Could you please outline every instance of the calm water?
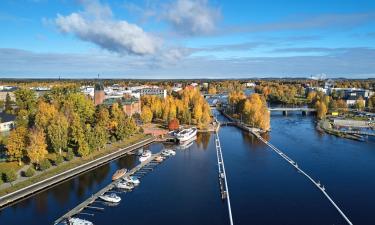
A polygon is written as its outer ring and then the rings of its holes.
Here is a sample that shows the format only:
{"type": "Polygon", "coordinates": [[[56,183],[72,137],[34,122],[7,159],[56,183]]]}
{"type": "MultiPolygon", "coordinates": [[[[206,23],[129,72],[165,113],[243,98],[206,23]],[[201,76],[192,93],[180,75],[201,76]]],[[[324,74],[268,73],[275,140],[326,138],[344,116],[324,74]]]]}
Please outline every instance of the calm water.
{"type": "MultiPolygon", "coordinates": [[[[219,134],[221,141],[228,178],[234,222],[240,224],[346,224],[336,211],[317,189],[304,177],[299,174],[279,156],[253,137],[233,127],[222,127],[219,134]]],[[[142,178],[140,186],[131,193],[120,194],[123,200],[117,207],[104,206],[105,212],[85,210],[84,212],[96,214],[94,216],[80,215],[98,224],[164,224],[229,224],[226,205],[220,198],[217,177],[216,155],[213,135],[201,134],[190,148],[183,150],[177,150],[177,155],[167,160],[146,176],[142,178]]],[[[375,143],[372,139],[367,142],[359,142],[342,139],[316,132],[313,117],[304,117],[297,114],[286,117],[275,113],[271,119],[272,131],[266,138],[296,161],[307,172],[326,186],[327,191],[355,224],[375,224],[373,212],[375,208],[375,143]]],[[[132,168],[139,162],[135,156],[127,156],[49,189],[0,212],[0,224],[52,224],[54,220],[109,183],[113,172],[120,167],[132,168]]],[[[155,152],[160,151],[164,146],[160,144],[151,144],[148,148],[155,152]]],[[[104,207],[98,202],[96,206],[104,207]]]]}

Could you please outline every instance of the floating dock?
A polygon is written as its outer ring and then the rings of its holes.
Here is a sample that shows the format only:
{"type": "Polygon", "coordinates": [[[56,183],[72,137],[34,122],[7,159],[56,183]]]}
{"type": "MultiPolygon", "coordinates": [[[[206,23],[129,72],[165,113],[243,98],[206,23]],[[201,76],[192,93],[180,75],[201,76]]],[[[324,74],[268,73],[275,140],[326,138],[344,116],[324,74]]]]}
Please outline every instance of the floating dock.
{"type": "MultiPolygon", "coordinates": [[[[83,210],[86,209],[104,210],[104,208],[94,206],[90,206],[95,202],[99,202],[96,200],[102,195],[116,188],[117,183],[121,181],[123,177],[124,178],[133,175],[137,173],[141,175],[138,176],[146,175],[145,174],[153,170],[151,168],[161,163],[154,159],[162,154],[160,152],[156,154],[154,154],[147,160],[141,163],[129,171],[120,178],[112,182],[108,185],[96,193],[94,194],[83,202],[59,218],[54,222],[55,225],[60,223],[69,218],[73,217],[78,214],[83,214],[90,215],[87,213],[82,213],[83,210]]],[[[93,216],[95,214],[89,214],[93,216]]]]}
{"type": "Polygon", "coordinates": [[[215,135],[215,142],[217,155],[218,167],[218,174],[220,190],[221,194],[221,198],[224,200],[225,199],[227,200],[228,212],[229,216],[230,224],[233,225],[233,220],[232,216],[230,199],[227,181],[226,175],[224,162],[222,153],[221,148],[221,146],[218,134],[217,132],[215,135]]]}

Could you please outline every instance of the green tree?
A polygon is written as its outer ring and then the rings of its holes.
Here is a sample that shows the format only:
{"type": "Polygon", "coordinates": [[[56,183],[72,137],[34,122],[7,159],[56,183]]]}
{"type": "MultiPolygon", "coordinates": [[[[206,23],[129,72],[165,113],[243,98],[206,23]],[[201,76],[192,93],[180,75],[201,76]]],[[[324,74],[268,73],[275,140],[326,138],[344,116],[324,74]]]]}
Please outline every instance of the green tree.
{"type": "Polygon", "coordinates": [[[6,95],[5,103],[4,104],[4,108],[5,112],[9,114],[10,113],[12,113],[12,101],[10,96],[8,92],[6,95]]]}
{"type": "Polygon", "coordinates": [[[26,110],[29,114],[34,112],[35,110],[37,101],[36,100],[36,95],[34,91],[29,89],[22,88],[15,91],[16,103],[17,107],[18,105],[19,110],[26,110]]]}

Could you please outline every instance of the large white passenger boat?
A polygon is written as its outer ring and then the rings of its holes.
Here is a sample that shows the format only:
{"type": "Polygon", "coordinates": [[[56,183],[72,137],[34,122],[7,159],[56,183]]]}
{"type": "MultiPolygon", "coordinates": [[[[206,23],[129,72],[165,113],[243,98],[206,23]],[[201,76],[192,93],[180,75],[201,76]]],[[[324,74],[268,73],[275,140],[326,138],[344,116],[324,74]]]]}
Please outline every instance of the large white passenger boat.
{"type": "Polygon", "coordinates": [[[180,131],[176,134],[176,137],[180,143],[181,142],[186,141],[196,136],[197,134],[197,128],[195,127],[191,127],[193,128],[184,129],[180,131]]]}

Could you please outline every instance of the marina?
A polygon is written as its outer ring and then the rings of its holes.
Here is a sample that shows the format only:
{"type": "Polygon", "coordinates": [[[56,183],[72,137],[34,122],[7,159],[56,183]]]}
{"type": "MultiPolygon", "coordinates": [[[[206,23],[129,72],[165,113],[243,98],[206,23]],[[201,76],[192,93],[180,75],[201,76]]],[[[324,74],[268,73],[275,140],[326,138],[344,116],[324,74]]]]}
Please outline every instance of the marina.
{"type": "MultiPolygon", "coordinates": [[[[82,214],[82,211],[86,209],[97,209],[104,210],[104,208],[93,206],[90,205],[98,201],[98,199],[114,203],[117,203],[121,201],[121,198],[111,191],[117,188],[120,182],[122,182],[118,180],[121,178],[125,178],[129,179],[129,177],[134,175],[135,177],[140,178],[149,172],[152,171],[155,166],[159,164],[155,159],[155,158],[159,157],[161,153],[156,154],[152,155],[147,159],[143,161],[138,165],[126,173],[116,179],[111,183],[105,187],[77,206],[59,218],[54,222],[55,225],[60,224],[66,220],[72,218],[77,215],[82,214]]],[[[118,171],[115,172],[118,174],[118,171]]]]}

